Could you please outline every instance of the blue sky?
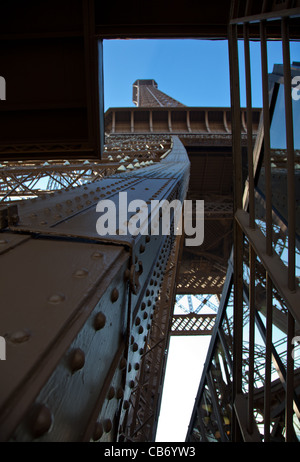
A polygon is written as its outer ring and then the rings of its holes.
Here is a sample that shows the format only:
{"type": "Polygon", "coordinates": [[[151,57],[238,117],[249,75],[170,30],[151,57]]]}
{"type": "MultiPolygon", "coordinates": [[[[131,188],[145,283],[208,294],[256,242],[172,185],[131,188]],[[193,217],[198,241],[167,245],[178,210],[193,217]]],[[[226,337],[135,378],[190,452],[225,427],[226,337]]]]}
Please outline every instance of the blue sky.
{"type": "MultiPolygon", "coordinates": [[[[187,106],[215,106],[226,107],[230,106],[228,51],[227,41],[212,41],[188,39],[161,40],[150,39],[148,40],[105,40],[103,45],[104,53],[104,69],[105,111],[110,107],[133,107],[132,98],[132,84],[137,79],[154,79],[158,84],[158,88],[187,106]]],[[[253,100],[252,105],[257,107],[261,107],[260,48],[260,44],[256,42],[251,42],[252,84],[253,100]]],[[[281,42],[268,42],[268,60],[269,72],[271,72],[275,63],[282,63],[281,42]]],[[[291,61],[300,61],[300,43],[293,42],[291,46],[291,61]]],[[[240,62],[243,62],[243,44],[240,42],[240,62]]],[[[244,87],[244,75],[241,71],[241,91],[244,87]]],[[[241,104],[245,106],[245,101],[242,97],[241,104]]]]}

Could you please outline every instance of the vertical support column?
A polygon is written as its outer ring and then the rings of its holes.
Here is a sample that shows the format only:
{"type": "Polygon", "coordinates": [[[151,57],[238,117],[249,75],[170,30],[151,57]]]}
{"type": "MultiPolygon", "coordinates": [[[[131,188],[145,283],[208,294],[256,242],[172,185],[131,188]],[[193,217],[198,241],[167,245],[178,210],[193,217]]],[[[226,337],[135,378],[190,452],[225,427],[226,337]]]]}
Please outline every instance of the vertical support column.
{"type": "Polygon", "coordinates": [[[252,139],[253,135],[252,124],[252,102],[251,79],[251,66],[250,59],[249,36],[249,25],[247,22],[244,26],[244,44],[245,66],[246,93],[247,119],[247,140],[248,162],[248,174],[249,196],[249,227],[254,228],[255,226],[254,201],[254,182],[253,159],[253,143],[252,139]]]}
{"type": "Polygon", "coordinates": [[[149,124],[150,132],[153,132],[153,114],[151,109],[149,112],[149,124]]]}
{"type": "Polygon", "coordinates": [[[171,112],[169,109],[168,114],[168,128],[171,133],[172,131],[172,127],[171,116],[171,112]]]}
{"type": "Polygon", "coordinates": [[[115,133],[116,117],[115,111],[113,111],[112,114],[112,133],[115,133]]]}
{"type": "Polygon", "coordinates": [[[270,439],[270,427],[271,397],[271,375],[272,353],[272,282],[268,273],[266,271],[266,347],[265,370],[265,375],[264,398],[264,441],[269,443],[270,439]]]}
{"type": "MultiPolygon", "coordinates": [[[[240,97],[239,80],[238,52],[237,41],[237,25],[230,25],[228,30],[229,46],[230,81],[231,95],[232,129],[233,163],[234,187],[234,212],[242,208],[242,166],[241,143],[240,97]]],[[[234,239],[234,315],[233,348],[233,401],[242,391],[242,339],[243,311],[243,232],[235,218],[233,227],[234,239]]],[[[241,433],[238,424],[237,416],[233,417],[233,441],[241,440],[241,433]]]]}
{"type": "Polygon", "coordinates": [[[288,205],[288,286],[290,290],[294,291],[296,286],[295,285],[295,217],[296,213],[295,202],[295,176],[294,172],[295,158],[294,150],[293,127],[293,119],[291,93],[291,75],[290,62],[289,39],[289,35],[287,19],[283,18],[281,23],[282,27],[282,37],[283,59],[284,81],[285,109],[286,133],[287,163],[288,205]]]}
{"type": "Polygon", "coordinates": [[[186,111],[186,119],[188,132],[189,132],[193,131],[191,130],[190,121],[190,111],[188,111],[190,110],[186,111]]]}
{"type": "Polygon", "coordinates": [[[287,347],[287,360],[286,383],[286,390],[285,407],[286,411],[285,416],[285,427],[286,433],[285,438],[286,442],[292,442],[294,437],[293,420],[293,414],[294,412],[293,407],[294,385],[294,359],[292,349],[292,340],[294,336],[295,330],[295,322],[294,318],[290,312],[288,314],[288,324],[287,347]]]}
{"type": "Polygon", "coordinates": [[[131,114],[131,133],[134,133],[134,111],[131,111],[130,116],[131,114]]]}
{"type": "Polygon", "coordinates": [[[264,134],[264,156],[265,178],[266,211],[266,252],[269,256],[272,255],[272,199],[271,176],[270,146],[270,122],[269,99],[268,76],[267,48],[266,29],[266,22],[261,20],[260,25],[261,53],[262,85],[263,101],[263,112],[264,134]]]}
{"type": "Polygon", "coordinates": [[[255,333],[255,267],[256,257],[255,252],[251,244],[249,242],[249,267],[250,271],[249,294],[249,359],[248,382],[248,406],[247,427],[249,434],[252,434],[254,429],[254,417],[253,413],[254,407],[254,355],[255,333]]]}

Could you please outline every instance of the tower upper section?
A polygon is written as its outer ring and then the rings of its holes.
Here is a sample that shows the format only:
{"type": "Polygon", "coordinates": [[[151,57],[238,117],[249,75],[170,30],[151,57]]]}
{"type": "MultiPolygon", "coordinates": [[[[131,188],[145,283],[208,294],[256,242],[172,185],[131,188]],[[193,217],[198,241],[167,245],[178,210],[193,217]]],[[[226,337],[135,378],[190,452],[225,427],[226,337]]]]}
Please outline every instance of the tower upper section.
{"type": "Polygon", "coordinates": [[[156,81],[152,79],[138,79],[133,84],[133,103],[138,107],[184,107],[184,105],[173,98],[167,95],[158,89],[158,86],[156,81]]]}

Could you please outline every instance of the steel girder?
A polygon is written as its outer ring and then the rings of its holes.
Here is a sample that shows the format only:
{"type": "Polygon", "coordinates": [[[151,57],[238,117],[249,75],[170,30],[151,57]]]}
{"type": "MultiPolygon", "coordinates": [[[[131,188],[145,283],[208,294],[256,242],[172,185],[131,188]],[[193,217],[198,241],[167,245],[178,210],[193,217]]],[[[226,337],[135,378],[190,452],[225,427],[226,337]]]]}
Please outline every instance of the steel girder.
{"type": "MultiPolygon", "coordinates": [[[[132,393],[139,387],[139,378],[148,347],[154,313],[159,310],[167,265],[173,248],[174,232],[169,235],[99,236],[96,231],[96,206],[99,200],[109,198],[117,205],[118,192],[128,192],[128,200],[143,199],[148,202],[154,199],[184,199],[188,185],[189,163],[185,150],[178,139],[174,138],[171,152],[159,163],[127,175],[122,173],[91,183],[19,203],[17,213],[18,219],[10,221],[1,234],[1,273],[2,289],[1,335],[6,341],[6,361],[1,361],[1,406],[0,433],[2,441],[115,441],[124,422],[131,414],[132,393]]],[[[170,308],[173,300],[170,296],[164,303],[170,308]]],[[[153,384],[156,395],[159,399],[159,389],[153,384]]],[[[142,407],[142,401],[137,402],[135,397],[135,406],[142,407]]],[[[162,338],[167,342],[168,328],[162,338]]],[[[148,431],[149,439],[154,432],[148,431]]]]}

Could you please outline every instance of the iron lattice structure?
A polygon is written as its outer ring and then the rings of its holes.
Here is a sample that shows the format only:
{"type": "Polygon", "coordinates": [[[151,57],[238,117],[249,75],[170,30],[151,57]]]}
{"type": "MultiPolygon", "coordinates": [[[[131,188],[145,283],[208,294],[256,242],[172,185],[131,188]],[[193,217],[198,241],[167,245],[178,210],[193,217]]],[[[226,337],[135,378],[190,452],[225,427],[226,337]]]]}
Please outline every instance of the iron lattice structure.
{"type": "Polygon", "coordinates": [[[5,3],[1,17],[2,63],[9,90],[7,100],[1,95],[0,163],[2,304],[10,310],[1,311],[1,356],[1,360],[0,435],[2,441],[68,441],[133,442],[154,441],[170,335],[210,333],[211,341],[186,438],[187,442],[218,441],[299,441],[299,370],[298,366],[299,306],[299,150],[295,115],[300,108],[292,97],[291,79],[299,74],[299,63],[290,63],[289,39],[299,39],[299,2],[253,2],[225,1],[177,10],[162,2],[158,19],[155,9],[148,10],[146,26],[135,8],[90,0],[43,3],[43,13],[34,2],[17,2],[5,3]],[[135,82],[133,92],[134,108],[110,108],[104,116],[103,67],[103,39],[118,38],[186,37],[228,39],[231,89],[231,108],[189,108],[160,91],[155,80],[135,82]],[[95,226],[97,203],[102,199],[113,200],[119,217],[125,218],[117,200],[119,192],[127,192],[130,200],[143,199],[147,205],[154,199],[205,199],[205,240],[202,247],[190,250],[176,236],[125,236],[118,232],[112,236],[100,237],[95,226]],[[252,107],[249,39],[260,41],[263,100],[263,110],[252,107]],[[282,41],[283,62],[268,76],[267,42],[269,38],[282,41]],[[247,108],[240,108],[239,62],[237,41],[244,41],[247,108]],[[183,315],[173,312],[176,296],[188,296],[190,306],[183,315]],[[274,132],[285,140],[285,144],[273,147],[274,132]],[[191,313],[192,297],[201,303],[191,313]],[[17,78],[20,64],[24,63],[22,81],[17,78]],[[217,313],[210,296],[219,298],[217,313]]]}

